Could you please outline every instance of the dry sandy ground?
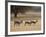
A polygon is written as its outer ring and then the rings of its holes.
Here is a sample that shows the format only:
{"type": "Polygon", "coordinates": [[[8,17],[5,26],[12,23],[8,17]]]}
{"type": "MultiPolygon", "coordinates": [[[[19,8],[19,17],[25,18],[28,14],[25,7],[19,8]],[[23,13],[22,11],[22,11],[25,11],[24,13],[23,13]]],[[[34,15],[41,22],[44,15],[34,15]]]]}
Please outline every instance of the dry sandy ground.
{"type": "Polygon", "coordinates": [[[39,18],[38,21],[36,24],[30,24],[32,25],[26,24],[26,27],[24,24],[20,24],[20,26],[16,25],[14,27],[14,23],[12,24],[11,25],[11,29],[10,27],[11,31],[10,29],[11,32],[22,31],[39,31],[41,28],[41,20],[39,18]]]}

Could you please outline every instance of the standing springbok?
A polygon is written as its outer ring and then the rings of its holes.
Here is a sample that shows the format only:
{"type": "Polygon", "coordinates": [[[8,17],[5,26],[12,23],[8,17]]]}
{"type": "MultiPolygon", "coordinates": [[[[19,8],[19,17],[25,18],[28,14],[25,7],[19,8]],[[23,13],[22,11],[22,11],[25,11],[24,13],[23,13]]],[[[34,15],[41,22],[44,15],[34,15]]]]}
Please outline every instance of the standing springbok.
{"type": "Polygon", "coordinates": [[[37,24],[35,23],[39,21],[37,20],[27,20],[29,21],[25,21],[25,26],[27,24],[31,25],[32,23],[37,24]]]}
{"type": "Polygon", "coordinates": [[[36,24],[37,21],[38,23],[38,20],[33,20],[30,22],[36,24]]]}
{"type": "Polygon", "coordinates": [[[28,20],[26,21],[25,22],[25,26],[27,24],[31,24],[31,22],[32,21],[28,20]]]}
{"type": "Polygon", "coordinates": [[[14,22],[14,26],[17,25],[19,26],[22,22],[22,20],[15,20],[14,22]]]}

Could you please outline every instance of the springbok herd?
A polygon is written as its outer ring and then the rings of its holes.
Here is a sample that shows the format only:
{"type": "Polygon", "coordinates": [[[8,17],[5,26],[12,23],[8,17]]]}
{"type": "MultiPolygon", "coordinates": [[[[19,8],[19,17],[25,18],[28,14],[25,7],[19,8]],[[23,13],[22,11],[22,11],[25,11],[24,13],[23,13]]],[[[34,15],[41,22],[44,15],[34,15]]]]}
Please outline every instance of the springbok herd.
{"type": "Polygon", "coordinates": [[[31,25],[32,23],[35,24],[39,21],[37,20],[14,20],[14,27],[16,25],[20,26],[22,22],[26,27],[26,24],[31,25]]]}

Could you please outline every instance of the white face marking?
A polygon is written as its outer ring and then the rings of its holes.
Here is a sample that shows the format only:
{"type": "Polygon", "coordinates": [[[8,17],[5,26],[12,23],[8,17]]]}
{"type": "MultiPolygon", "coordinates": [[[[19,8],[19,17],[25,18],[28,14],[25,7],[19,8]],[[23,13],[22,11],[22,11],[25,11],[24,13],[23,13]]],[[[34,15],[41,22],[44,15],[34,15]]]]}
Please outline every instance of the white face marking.
{"type": "Polygon", "coordinates": [[[22,22],[25,23],[25,21],[22,22]]]}

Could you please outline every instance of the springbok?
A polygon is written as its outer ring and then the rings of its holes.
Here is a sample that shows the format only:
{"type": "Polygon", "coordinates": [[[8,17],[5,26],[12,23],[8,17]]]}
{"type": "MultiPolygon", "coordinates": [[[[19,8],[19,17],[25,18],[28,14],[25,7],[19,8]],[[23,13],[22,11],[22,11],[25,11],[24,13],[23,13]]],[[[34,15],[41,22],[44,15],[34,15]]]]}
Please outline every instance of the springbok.
{"type": "Polygon", "coordinates": [[[26,21],[25,22],[25,26],[27,24],[31,24],[31,22],[32,21],[28,20],[26,21]]]}
{"type": "Polygon", "coordinates": [[[22,20],[17,20],[15,21],[14,22],[14,27],[16,25],[20,25],[22,22],[22,20]]]}
{"type": "Polygon", "coordinates": [[[28,24],[30,24],[31,26],[32,23],[37,24],[35,23],[39,21],[35,20],[27,20],[29,21],[25,21],[25,25],[28,24]]]}
{"type": "Polygon", "coordinates": [[[38,20],[33,20],[30,22],[36,24],[37,21],[38,23],[38,20]]]}

